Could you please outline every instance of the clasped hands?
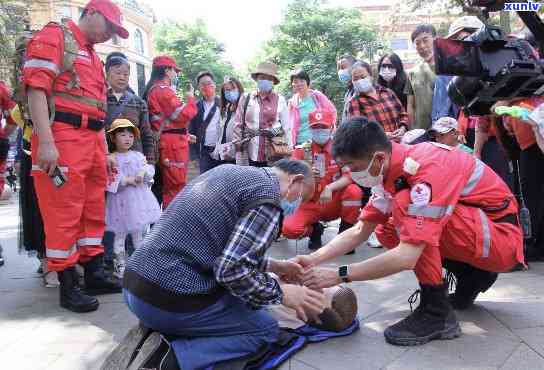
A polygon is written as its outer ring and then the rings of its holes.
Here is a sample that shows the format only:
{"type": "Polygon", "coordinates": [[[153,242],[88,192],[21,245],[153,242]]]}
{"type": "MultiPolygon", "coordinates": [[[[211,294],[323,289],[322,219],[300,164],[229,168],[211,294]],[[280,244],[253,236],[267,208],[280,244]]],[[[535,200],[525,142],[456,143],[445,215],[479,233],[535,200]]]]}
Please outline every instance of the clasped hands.
{"type": "Polygon", "coordinates": [[[305,255],[303,256],[298,256],[289,260],[280,261],[272,260],[268,270],[279,276],[281,283],[283,294],[283,304],[295,310],[299,318],[305,322],[309,320],[317,321],[319,316],[325,308],[326,301],[322,289],[337,285],[341,282],[335,269],[315,267],[316,263],[311,256],[305,255]]]}

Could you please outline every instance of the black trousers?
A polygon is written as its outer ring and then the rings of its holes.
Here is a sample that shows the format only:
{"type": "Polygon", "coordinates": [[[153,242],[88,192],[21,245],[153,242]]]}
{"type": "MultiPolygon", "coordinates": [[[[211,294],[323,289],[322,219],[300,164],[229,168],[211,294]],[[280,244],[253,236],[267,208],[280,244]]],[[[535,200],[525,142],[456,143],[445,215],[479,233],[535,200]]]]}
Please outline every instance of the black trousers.
{"type": "Polygon", "coordinates": [[[496,137],[490,137],[488,141],[484,145],[482,149],[482,161],[494,170],[503,180],[507,184],[512,191],[513,189],[513,175],[510,170],[509,161],[505,153],[501,147],[496,137]]]}
{"type": "Polygon", "coordinates": [[[529,244],[539,251],[541,255],[544,255],[544,155],[536,143],[530,147],[521,151],[520,158],[520,175],[522,186],[522,190],[526,205],[531,214],[532,238],[529,244]]]}

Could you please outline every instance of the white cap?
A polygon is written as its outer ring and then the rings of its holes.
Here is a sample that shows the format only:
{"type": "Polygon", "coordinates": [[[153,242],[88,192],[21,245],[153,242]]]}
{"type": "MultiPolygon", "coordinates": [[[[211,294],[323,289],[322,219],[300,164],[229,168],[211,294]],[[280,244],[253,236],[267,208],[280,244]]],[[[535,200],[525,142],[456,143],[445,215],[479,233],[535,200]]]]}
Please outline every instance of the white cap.
{"type": "Polygon", "coordinates": [[[454,118],[448,117],[441,117],[441,118],[434,122],[430,130],[436,132],[440,134],[444,134],[449,132],[453,130],[457,130],[458,126],[458,122],[454,118]]]}
{"type": "Polygon", "coordinates": [[[426,133],[426,130],[422,129],[414,129],[405,133],[402,138],[401,141],[402,144],[410,144],[412,143],[426,133]]]}
{"type": "Polygon", "coordinates": [[[463,30],[472,30],[473,32],[480,29],[484,25],[482,21],[475,16],[462,16],[464,17],[457,18],[451,25],[449,29],[449,33],[447,37],[445,37],[449,39],[453,37],[463,30]]]}

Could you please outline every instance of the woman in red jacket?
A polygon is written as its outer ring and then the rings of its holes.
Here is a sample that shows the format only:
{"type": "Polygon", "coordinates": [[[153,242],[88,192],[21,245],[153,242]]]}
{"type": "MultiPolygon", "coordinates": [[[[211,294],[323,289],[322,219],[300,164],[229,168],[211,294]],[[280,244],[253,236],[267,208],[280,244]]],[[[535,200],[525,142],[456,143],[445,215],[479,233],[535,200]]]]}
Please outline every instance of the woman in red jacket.
{"type": "Polygon", "coordinates": [[[196,115],[197,109],[192,87],[187,93],[187,101],[184,105],[176,95],[176,88],[178,79],[177,75],[181,71],[173,58],[166,56],[159,56],[154,59],[151,77],[146,87],[143,97],[148,103],[151,127],[159,138],[159,170],[161,174],[162,186],[162,204],[164,210],[186,183],[187,168],[189,160],[189,146],[190,136],[187,131],[187,126],[190,120],[196,115]]]}

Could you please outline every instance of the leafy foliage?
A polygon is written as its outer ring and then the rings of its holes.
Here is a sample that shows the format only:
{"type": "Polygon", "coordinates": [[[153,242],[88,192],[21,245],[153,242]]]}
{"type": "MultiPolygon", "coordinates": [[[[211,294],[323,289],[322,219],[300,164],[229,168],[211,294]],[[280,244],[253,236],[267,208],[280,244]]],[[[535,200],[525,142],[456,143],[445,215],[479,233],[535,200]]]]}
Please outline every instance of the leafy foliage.
{"type": "Polygon", "coordinates": [[[357,9],[327,7],[323,0],[295,0],[288,6],[280,24],[275,27],[272,39],[266,42],[250,67],[254,67],[260,61],[269,60],[275,62],[280,67],[281,90],[288,95],[290,91],[289,80],[289,72],[297,68],[303,68],[308,72],[312,80],[313,87],[325,93],[337,106],[341,105],[345,88],[338,80],[336,69],[336,60],[338,56],[346,53],[360,56],[368,60],[379,46],[376,42],[376,33],[362,23],[361,16],[357,9]]]}
{"type": "Polygon", "coordinates": [[[196,77],[200,71],[209,70],[216,76],[216,81],[219,85],[227,75],[232,76],[236,76],[233,66],[224,59],[224,46],[209,33],[205,24],[200,18],[193,23],[181,23],[170,21],[166,21],[156,26],[155,39],[157,54],[167,54],[175,58],[182,70],[182,75],[180,78],[183,87],[187,87],[189,82],[195,84],[196,77]]]}

